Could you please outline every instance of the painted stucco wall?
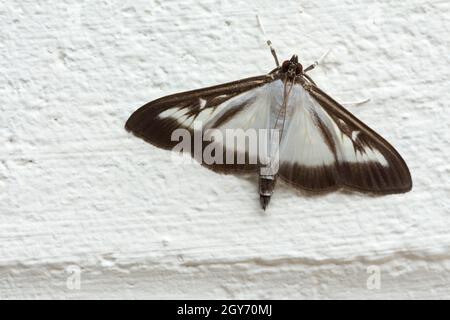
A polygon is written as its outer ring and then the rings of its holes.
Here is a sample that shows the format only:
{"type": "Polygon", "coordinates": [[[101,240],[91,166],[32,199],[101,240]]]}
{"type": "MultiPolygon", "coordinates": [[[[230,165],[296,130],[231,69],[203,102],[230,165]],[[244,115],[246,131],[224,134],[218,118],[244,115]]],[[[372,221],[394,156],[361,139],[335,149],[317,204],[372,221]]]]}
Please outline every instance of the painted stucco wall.
{"type": "Polygon", "coordinates": [[[450,298],[450,130],[449,126],[450,76],[450,2],[423,0],[399,1],[242,1],[197,0],[169,1],[8,1],[0,3],[0,298],[422,298],[450,298]],[[407,161],[413,177],[414,188],[409,194],[375,197],[340,192],[308,198],[286,185],[278,185],[268,211],[261,212],[256,178],[218,175],[196,164],[175,165],[169,152],[155,148],[123,130],[126,119],[138,106],[163,95],[266,73],[275,66],[255,17],[258,12],[282,60],[296,52],[307,66],[331,48],[325,64],[310,73],[317,83],[339,101],[372,100],[368,103],[348,109],[392,143],[407,161]]]}

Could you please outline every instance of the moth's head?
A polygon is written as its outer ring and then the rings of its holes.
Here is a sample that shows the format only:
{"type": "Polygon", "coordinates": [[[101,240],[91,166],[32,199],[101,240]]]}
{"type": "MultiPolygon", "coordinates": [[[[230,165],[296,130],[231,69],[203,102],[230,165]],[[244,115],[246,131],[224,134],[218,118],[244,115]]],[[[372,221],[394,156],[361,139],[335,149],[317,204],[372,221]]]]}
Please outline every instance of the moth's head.
{"type": "Polygon", "coordinates": [[[286,74],[290,77],[294,77],[303,73],[303,69],[302,65],[298,61],[298,56],[294,54],[291,58],[290,60],[287,60],[282,63],[281,68],[281,72],[286,74]]]}

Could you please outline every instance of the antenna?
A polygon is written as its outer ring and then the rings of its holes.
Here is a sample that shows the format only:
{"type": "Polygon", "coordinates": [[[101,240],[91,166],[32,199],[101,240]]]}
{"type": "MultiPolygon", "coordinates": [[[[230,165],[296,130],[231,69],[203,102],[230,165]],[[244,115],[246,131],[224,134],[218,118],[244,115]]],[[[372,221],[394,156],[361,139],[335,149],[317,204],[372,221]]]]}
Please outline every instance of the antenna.
{"type": "MultiPolygon", "coordinates": [[[[279,63],[275,49],[272,46],[272,42],[268,38],[266,42],[269,47],[273,57],[274,57],[277,68],[278,67],[280,66],[279,63]]],[[[262,22],[258,14],[257,13],[256,17],[260,30],[265,37],[266,37],[266,35],[264,27],[262,22]]]]}
{"type": "Polygon", "coordinates": [[[322,63],[323,61],[329,53],[330,53],[331,49],[329,49],[317,60],[315,60],[313,64],[304,69],[304,72],[307,72],[313,69],[322,63]]]}

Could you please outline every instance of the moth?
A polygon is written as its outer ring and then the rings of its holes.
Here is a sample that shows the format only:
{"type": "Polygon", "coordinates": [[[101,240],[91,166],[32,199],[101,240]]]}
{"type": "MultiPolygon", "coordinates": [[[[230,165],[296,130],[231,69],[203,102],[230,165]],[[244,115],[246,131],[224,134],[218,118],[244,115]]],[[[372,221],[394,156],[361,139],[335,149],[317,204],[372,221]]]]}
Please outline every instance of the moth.
{"type": "MultiPolygon", "coordinates": [[[[259,150],[250,150],[247,144],[237,147],[233,139],[220,141],[221,149],[213,149],[216,156],[231,152],[231,161],[201,162],[207,167],[215,171],[226,173],[253,172],[259,175],[259,190],[261,206],[265,211],[278,178],[300,190],[316,193],[345,189],[374,194],[404,193],[412,189],[412,181],[408,167],[398,152],[384,139],[317,86],[307,73],[315,67],[316,63],[304,69],[296,54],[280,65],[275,51],[268,42],[277,67],[266,74],[205,88],[169,95],[147,103],[132,114],[124,127],[133,134],[158,147],[171,150],[180,142],[172,137],[176,129],[184,129],[189,135],[192,143],[189,152],[195,158],[194,137],[195,133],[204,135],[207,130],[215,129],[221,131],[236,129],[249,130],[273,129],[278,132],[274,147],[274,138],[265,141],[271,151],[265,151],[265,162],[261,161],[262,157],[259,150]],[[196,129],[195,122],[203,122],[203,127],[196,129]],[[242,155],[246,158],[243,162],[235,161],[242,155]],[[258,158],[256,162],[248,161],[252,156],[258,158]],[[267,170],[273,167],[276,162],[276,170],[267,170]]],[[[200,151],[205,152],[214,139],[209,138],[200,143],[200,151]]]]}

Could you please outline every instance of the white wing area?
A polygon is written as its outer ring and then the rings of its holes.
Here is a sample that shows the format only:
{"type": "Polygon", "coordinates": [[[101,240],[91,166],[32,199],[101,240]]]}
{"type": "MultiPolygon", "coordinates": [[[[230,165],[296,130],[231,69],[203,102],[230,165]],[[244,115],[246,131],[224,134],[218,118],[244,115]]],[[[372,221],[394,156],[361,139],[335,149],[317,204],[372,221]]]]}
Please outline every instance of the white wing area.
{"type": "Polygon", "coordinates": [[[389,164],[380,151],[368,145],[363,146],[363,148],[356,148],[354,144],[360,132],[355,130],[349,135],[343,133],[336,123],[317,101],[313,99],[307,91],[300,85],[296,84],[292,89],[288,103],[288,109],[294,110],[291,118],[280,146],[280,162],[284,161],[293,164],[309,167],[317,167],[331,165],[336,162],[361,163],[376,162],[386,167],[389,164]],[[322,129],[320,128],[319,121],[324,125],[326,130],[331,133],[332,143],[335,149],[335,154],[326,139],[322,129]]]}
{"type": "Polygon", "coordinates": [[[253,128],[254,129],[262,129],[267,128],[268,111],[270,108],[272,97],[274,91],[272,82],[261,87],[256,88],[243,93],[219,105],[209,117],[209,121],[204,124],[206,129],[213,127],[220,130],[233,129],[241,129],[245,130],[253,128]],[[231,113],[235,107],[241,109],[235,114],[237,116],[227,117],[227,114],[231,113]],[[217,126],[214,125],[223,117],[228,118],[217,126]]]}
{"type": "Polygon", "coordinates": [[[335,156],[329,146],[328,146],[320,128],[314,118],[314,114],[318,115],[321,119],[332,121],[319,105],[311,102],[309,95],[303,87],[296,84],[292,89],[288,100],[287,109],[291,111],[292,116],[287,123],[280,147],[280,163],[287,162],[291,164],[296,164],[308,167],[316,167],[326,165],[334,164],[336,160],[335,156]]]}
{"type": "Polygon", "coordinates": [[[160,119],[170,118],[175,120],[184,127],[194,129],[194,123],[197,122],[196,127],[201,124],[204,129],[215,128],[214,124],[236,108],[241,109],[238,117],[230,117],[227,121],[223,122],[218,129],[233,128],[239,128],[243,129],[254,128],[265,128],[267,119],[264,110],[270,109],[270,97],[273,92],[271,89],[272,82],[263,86],[252,89],[242,93],[226,101],[214,108],[204,108],[208,101],[201,98],[199,102],[201,106],[200,112],[191,115],[189,109],[184,107],[176,108],[171,108],[159,114],[160,119]]]}
{"type": "MultiPolygon", "coordinates": [[[[222,151],[231,156],[236,155],[247,155],[256,162],[250,164],[256,164],[259,158],[259,139],[260,129],[268,129],[272,106],[277,104],[281,105],[282,99],[283,83],[279,80],[277,80],[244,92],[233,97],[214,107],[208,106],[208,99],[203,97],[199,98],[197,112],[192,112],[192,109],[183,105],[179,107],[175,106],[158,114],[159,120],[169,120],[177,123],[176,127],[182,127],[194,131],[203,131],[205,141],[215,141],[214,146],[207,149],[209,151],[214,149],[218,151],[222,151]]],[[[227,164],[236,164],[228,162],[235,161],[228,157],[227,164]]],[[[214,96],[213,99],[220,99],[222,96],[214,96]]],[[[238,164],[243,164],[241,156],[238,164]]]]}

